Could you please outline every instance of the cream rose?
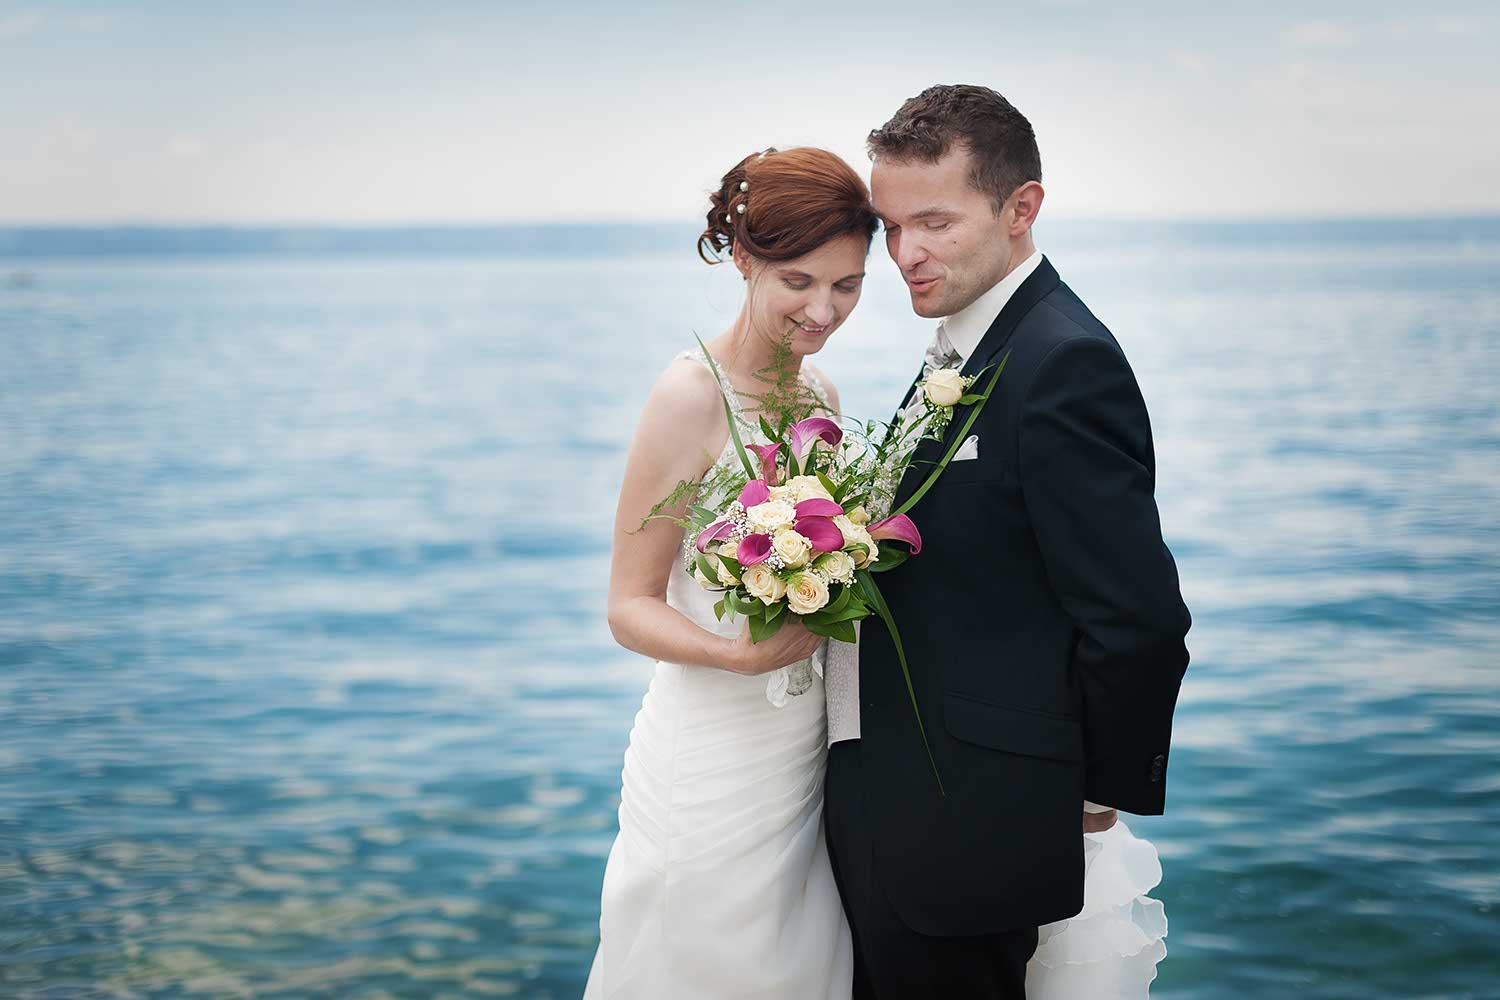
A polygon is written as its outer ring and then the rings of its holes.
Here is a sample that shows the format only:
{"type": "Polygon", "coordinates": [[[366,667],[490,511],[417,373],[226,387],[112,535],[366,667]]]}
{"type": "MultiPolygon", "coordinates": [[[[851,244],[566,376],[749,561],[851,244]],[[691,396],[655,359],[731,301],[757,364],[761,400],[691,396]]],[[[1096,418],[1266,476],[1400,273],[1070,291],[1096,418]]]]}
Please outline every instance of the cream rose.
{"type": "Polygon", "coordinates": [[[828,584],[814,572],[802,572],[793,576],[787,584],[786,596],[790,610],[798,614],[811,614],[826,606],[829,600],[828,584]]]}
{"type": "Polygon", "coordinates": [[[817,498],[832,500],[832,495],[818,478],[814,475],[800,475],[790,479],[787,485],[794,490],[797,502],[817,498]]]}
{"type": "Polygon", "coordinates": [[[868,540],[868,531],[863,526],[856,523],[847,515],[837,515],[832,518],[835,525],[839,528],[844,540],[844,547],[868,540]]]}
{"type": "Polygon", "coordinates": [[[848,520],[855,525],[860,526],[868,525],[871,519],[869,513],[863,505],[855,506],[852,510],[847,511],[848,520]]]}
{"type": "Polygon", "coordinates": [[[720,584],[727,587],[732,586],[740,582],[738,577],[736,577],[726,564],[720,560],[715,560],[715,565],[716,571],[720,584]]]}
{"type": "Polygon", "coordinates": [[[815,567],[827,573],[829,577],[840,582],[849,582],[852,578],[855,567],[853,558],[850,553],[838,551],[825,554],[816,560],[815,567]]]}
{"type": "Polygon", "coordinates": [[[844,541],[843,548],[849,552],[856,568],[863,568],[870,562],[877,558],[877,547],[866,528],[853,522],[848,516],[840,515],[832,519],[843,535],[844,541]]]}
{"type": "Polygon", "coordinates": [[[782,530],[775,535],[772,542],[772,550],[780,556],[788,567],[795,568],[806,565],[811,551],[811,543],[806,537],[793,530],[782,530]]]}
{"type": "Polygon", "coordinates": [[[743,583],[749,593],[754,597],[769,605],[785,596],[787,591],[786,583],[764,562],[745,569],[743,576],[743,583]]]}
{"type": "Polygon", "coordinates": [[[778,530],[791,527],[796,519],[794,506],[787,501],[772,499],[748,509],[746,513],[751,527],[757,532],[773,533],[778,530]]]}
{"type": "Polygon", "coordinates": [[[931,373],[922,385],[928,401],[935,405],[943,407],[951,407],[957,404],[964,394],[965,389],[963,375],[956,369],[940,369],[931,373]]]}
{"type": "Polygon", "coordinates": [[[703,572],[701,567],[695,566],[693,571],[694,579],[705,589],[713,589],[716,585],[703,572]]]}

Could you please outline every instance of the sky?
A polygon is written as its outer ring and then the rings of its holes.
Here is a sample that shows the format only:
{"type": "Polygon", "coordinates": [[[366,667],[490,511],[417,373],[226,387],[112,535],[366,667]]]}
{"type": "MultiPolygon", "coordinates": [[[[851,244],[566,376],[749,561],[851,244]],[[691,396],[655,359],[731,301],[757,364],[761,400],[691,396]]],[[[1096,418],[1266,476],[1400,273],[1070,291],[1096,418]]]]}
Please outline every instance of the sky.
{"type": "Polygon", "coordinates": [[[1196,2],[866,3],[765,2],[752,4],[547,2],[99,3],[0,2],[0,224],[476,224],[701,220],[708,191],[739,158],[762,147],[810,144],[834,149],[868,174],[862,140],[906,99],[933,82],[981,83],[1001,91],[1033,121],[1041,147],[1048,212],[1057,217],[1217,219],[1500,214],[1500,2],[1455,3],[1270,2],[1227,11],[1196,2]]]}

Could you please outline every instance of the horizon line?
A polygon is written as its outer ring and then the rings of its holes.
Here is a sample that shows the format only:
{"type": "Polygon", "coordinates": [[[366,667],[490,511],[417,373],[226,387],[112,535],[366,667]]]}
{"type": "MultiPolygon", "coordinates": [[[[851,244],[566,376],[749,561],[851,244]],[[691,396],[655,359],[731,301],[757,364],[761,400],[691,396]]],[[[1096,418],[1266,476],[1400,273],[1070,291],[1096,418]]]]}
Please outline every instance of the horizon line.
{"type": "MultiPolygon", "coordinates": [[[[601,228],[693,227],[702,220],[644,219],[591,220],[521,219],[471,221],[435,220],[375,221],[334,220],[258,221],[195,220],[191,221],[132,220],[120,221],[27,221],[0,219],[0,231],[34,230],[45,231],[112,230],[226,230],[249,231],[323,230],[367,231],[388,230],[596,229],[601,228]]],[[[1167,217],[1151,215],[1105,214],[1068,214],[1049,217],[1040,223],[1105,223],[1159,225],[1258,225],[1291,224],[1298,225],[1359,222],[1384,223],[1500,220],[1500,209],[1478,209],[1470,211],[1397,214],[1261,215],[1208,215],[1167,217]]]]}

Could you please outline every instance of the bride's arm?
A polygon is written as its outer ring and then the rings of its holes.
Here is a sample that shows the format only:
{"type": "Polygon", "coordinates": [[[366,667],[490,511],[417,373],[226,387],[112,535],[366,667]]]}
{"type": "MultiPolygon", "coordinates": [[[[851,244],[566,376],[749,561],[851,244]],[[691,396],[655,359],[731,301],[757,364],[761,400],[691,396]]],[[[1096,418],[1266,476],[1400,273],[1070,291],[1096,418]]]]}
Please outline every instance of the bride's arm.
{"type": "MultiPolygon", "coordinates": [[[[607,616],[613,636],[622,646],[649,657],[675,663],[710,667],[756,675],[808,657],[822,640],[791,622],[770,639],[753,645],[746,634],[732,640],[701,629],[666,603],[667,581],[681,557],[682,529],[669,521],[657,520],[636,531],[654,504],[671,493],[679,482],[699,480],[729,436],[718,390],[707,370],[689,361],[672,365],[657,383],[647,401],[630,448],[616,515],[607,616]]],[[[682,516],[686,503],[664,512],[682,516]]]]}

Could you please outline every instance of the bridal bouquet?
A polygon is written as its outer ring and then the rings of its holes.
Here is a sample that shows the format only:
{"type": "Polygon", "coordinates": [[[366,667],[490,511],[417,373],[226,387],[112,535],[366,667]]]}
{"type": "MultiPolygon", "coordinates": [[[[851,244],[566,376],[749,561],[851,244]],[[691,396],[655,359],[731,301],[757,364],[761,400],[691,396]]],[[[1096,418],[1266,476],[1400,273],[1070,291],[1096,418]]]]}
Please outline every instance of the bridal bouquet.
{"type": "Polygon", "coordinates": [[[910,554],[920,553],[921,537],[912,519],[901,513],[872,523],[865,502],[871,499],[877,484],[839,449],[845,434],[838,424],[826,417],[808,417],[779,431],[764,423],[768,445],[737,443],[746,460],[744,485],[723,509],[691,508],[693,573],[701,586],[724,594],[714,608],[718,617],[744,615],[755,642],[775,634],[793,615],[813,633],[854,643],[853,623],[874,613],[880,601],[865,584],[869,574],[893,568],[910,554]],[[910,552],[880,546],[887,541],[908,545],[910,552]]]}
{"type": "MultiPolygon", "coordinates": [[[[740,467],[714,468],[701,483],[685,483],[655,507],[647,518],[666,517],[685,528],[685,566],[703,588],[722,594],[713,610],[722,621],[744,616],[753,642],[764,641],[795,618],[812,633],[851,643],[855,641],[854,622],[877,615],[890,632],[925,746],[927,741],[898,630],[874,578],[922,551],[918,527],[906,513],[936,481],[959,447],[956,441],[899,510],[886,514],[917,442],[926,436],[941,439],[957,405],[972,407],[958,441],[968,432],[998,380],[1003,361],[982,394],[969,393],[977,376],[962,376],[955,368],[929,371],[922,384],[921,404],[909,418],[886,424],[874,420],[846,430],[827,416],[808,415],[822,405],[800,393],[786,377],[788,357],[772,360],[776,377],[761,400],[760,430],[767,443],[745,443],[727,394],[723,405],[740,467]],[[660,513],[662,509],[702,495],[724,498],[711,506],[688,505],[685,519],[660,513]]],[[[703,354],[722,387],[725,383],[705,346],[703,354]]]]}

